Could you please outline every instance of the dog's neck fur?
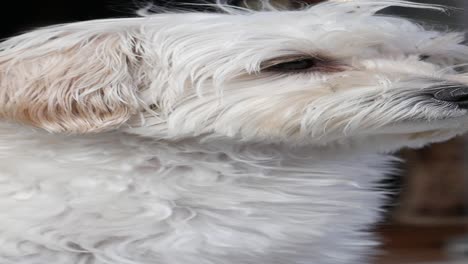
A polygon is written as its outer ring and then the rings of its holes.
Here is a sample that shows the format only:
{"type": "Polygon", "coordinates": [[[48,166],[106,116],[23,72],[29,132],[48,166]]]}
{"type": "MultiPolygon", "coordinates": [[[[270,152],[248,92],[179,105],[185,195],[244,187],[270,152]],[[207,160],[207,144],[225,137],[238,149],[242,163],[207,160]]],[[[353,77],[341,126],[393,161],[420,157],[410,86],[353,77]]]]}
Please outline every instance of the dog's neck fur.
{"type": "Polygon", "coordinates": [[[377,190],[377,183],[389,170],[395,158],[347,149],[342,151],[306,147],[291,149],[275,146],[230,145],[227,141],[206,143],[184,142],[168,144],[119,133],[75,137],[59,136],[14,125],[2,124],[0,131],[1,180],[0,185],[0,226],[10,226],[3,233],[2,238],[22,238],[3,242],[8,245],[0,249],[3,263],[34,263],[38,261],[56,263],[62,258],[72,264],[95,256],[97,264],[118,257],[131,263],[154,263],[157,258],[163,263],[226,263],[226,255],[233,254],[232,263],[279,263],[357,263],[375,243],[364,230],[378,219],[378,210],[385,195],[377,190]],[[90,150],[102,156],[99,160],[88,158],[90,150]],[[48,242],[44,245],[44,233],[51,231],[48,242]],[[18,243],[24,243],[28,247],[20,247],[18,243]],[[31,253],[30,257],[18,256],[31,253]],[[336,248],[342,248],[336,256],[336,248]]]}

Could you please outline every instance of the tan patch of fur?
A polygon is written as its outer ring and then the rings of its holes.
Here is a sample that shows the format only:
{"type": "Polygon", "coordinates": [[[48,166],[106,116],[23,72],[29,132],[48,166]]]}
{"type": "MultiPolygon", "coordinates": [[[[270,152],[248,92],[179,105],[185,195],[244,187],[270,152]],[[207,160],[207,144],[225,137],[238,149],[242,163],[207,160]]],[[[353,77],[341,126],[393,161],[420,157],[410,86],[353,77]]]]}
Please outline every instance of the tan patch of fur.
{"type": "Polygon", "coordinates": [[[97,132],[111,129],[126,122],[135,110],[137,104],[132,79],[129,73],[128,56],[132,56],[120,44],[120,35],[109,35],[90,38],[69,47],[55,50],[51,50],[40,46],[30,48],[38,51],[25,50],[32,55],[24,56],[18,51],[12,52],[5,50],[0,53],[0,117],[21,122],[45,129],[52,132],[65,132],[76,133],[97,132]]]}

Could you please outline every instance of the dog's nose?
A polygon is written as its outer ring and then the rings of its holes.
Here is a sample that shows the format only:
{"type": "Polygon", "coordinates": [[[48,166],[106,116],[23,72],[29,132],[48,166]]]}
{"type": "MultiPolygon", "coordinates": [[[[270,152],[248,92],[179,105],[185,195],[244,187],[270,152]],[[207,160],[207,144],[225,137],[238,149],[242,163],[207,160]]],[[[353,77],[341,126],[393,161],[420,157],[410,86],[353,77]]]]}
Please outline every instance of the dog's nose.
{"type": "Polygon", "coordinates": [[[468,86],[457,86],[455,87],[442,88],[442,89],[436,91],[433,95],[434,98],[441,101],[450,102],[457,104],[458,107],[464,109],[468,109],[468,86]]]}

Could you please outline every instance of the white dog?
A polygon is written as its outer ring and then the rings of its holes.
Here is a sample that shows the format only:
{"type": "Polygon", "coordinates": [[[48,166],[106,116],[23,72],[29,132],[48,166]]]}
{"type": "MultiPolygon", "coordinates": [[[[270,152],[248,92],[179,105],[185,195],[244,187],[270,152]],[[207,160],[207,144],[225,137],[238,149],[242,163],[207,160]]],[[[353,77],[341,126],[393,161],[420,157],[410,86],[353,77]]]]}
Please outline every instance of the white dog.
{"type": "Polygon", "coordinates": [[[376,15],[377,11],[389,6],[439,8],[404,1],[336,0],[298,11],[253,11],[224,8],[227,13],[213,14],[201,13],[161,14],[138,18],[99,20],[49,27],[15,37],[0,43],[0,264],[253,264],[266,263],[357,264],[370,256],[376,241],[367,231],[379,218],[379,207],[385,198],[376,183],[391,171],[397,159],[387,154],[405,146],[416,147],[450,138],[464,131],[468,123],[468,75],[456,71],[455,65],[468,62],[468,47],[461,44],[464,34],[431,31],[405,19],[376,15]]]}

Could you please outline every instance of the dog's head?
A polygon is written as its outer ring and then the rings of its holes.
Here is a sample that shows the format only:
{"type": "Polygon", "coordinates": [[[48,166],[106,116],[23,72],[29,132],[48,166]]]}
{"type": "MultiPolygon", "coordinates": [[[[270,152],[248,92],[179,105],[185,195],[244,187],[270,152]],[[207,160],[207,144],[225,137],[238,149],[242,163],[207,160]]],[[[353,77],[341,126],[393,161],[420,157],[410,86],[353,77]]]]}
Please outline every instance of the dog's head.
{"type": "Polygon", "coordinates": [[[357,1],[330,1],[299,11],[252,12],[240,10],[222,14],[162,14],[140,18],[92,21],[42,29],[13,38],[0,45],[0,114],[3,118],[30,124],[55,132],[86,133],[120,129],[130,132],[169,140],[205,136],[222,136],[244,141],[319,144],[368,138],[384,140],[388,149],[445,139],[463,131],[468,119],[468,74],[458,72],[455,66],[468,62],[468,47],[462,44],[464,34],[430,31],[405,19],[375,15],[380,10],[390,5],[435,8],[401,1],[357,1]]]}

